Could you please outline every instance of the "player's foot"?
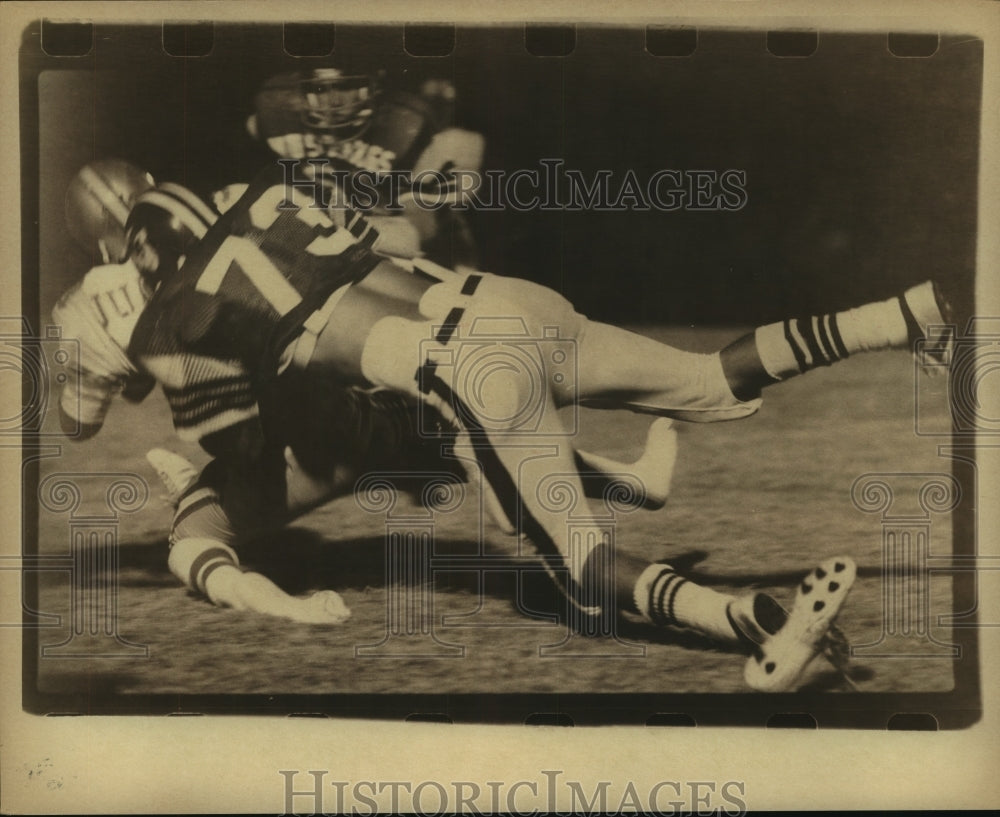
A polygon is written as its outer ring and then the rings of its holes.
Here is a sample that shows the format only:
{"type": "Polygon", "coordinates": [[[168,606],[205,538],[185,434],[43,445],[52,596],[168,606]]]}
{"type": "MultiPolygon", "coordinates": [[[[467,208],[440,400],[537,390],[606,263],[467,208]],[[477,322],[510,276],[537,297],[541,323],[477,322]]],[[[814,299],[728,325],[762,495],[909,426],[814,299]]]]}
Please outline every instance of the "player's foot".
{"type": "Polygon", "coordinates": [[[342,623],[350,617],[351,613],[339,594],[331,590],[322,590],[306,598],[295,598],[296,605],[287,612],[286,617],[299,623],[316,624],[329,624],[333,625],[342,623]]]}
{"type": "MultiPolygon", "coordinates": [[[[632,463],[624,463],[579,448],[574,451],[577,466],[582,476],[596,476],[626,483],[632,490],[616,493],[616,501],[627,501],[636,506],[651,510],[657,510],[663,507],[669,496],[677,454],[677,433],[672,420],[663,416],[655,419],[649,428],[644,449],[639,459],[632,463]]],[[[604,498],[608,482],[599,480],[585,480],[584,485],[587,495],[593,498],[604,498]]]]}
{"type": "Polygon", "coordinates": [[[643,454],[628,470],[639,479],[643,487],[644,508],[655,510],[663,507],[670,493],[677,453],[677,433],[672,420],[668,418],[663,417],[655,419],[649,429],[643,454]]]}
{"type": "Polygon", "coordinates": [[[845,638],[833,624],[856,578],[856,565],[849,557],[837,557],[825,561],[811,572],[799,585],[794,605],[789,614],[775,601],[764,593],[738,599],[729,606],[729,617],[734,626],[750,642],[753,652],[745,667],[744,679],[752,689],[770,692],[792,691],[797,687],[805,671],[817,656],[823,654],[843,673],[846,667],[845,638]]]}
{"type": "Polygon", "coordinates": [[[147,452],[146,459],[156,472],[167,492],[167,498],[171,503],[176,504],[191,485],[197,480],[199,472],[192,463],[180,455],[164,449],[154,448],[147,452]]]}
{"type": "Polygon", "coordinates": [[[738,597],[729,604],[726,611],[730,624],[745,645],[755,650],[780,630],[788,620],[788,613],[776,600],[767,594],[760,592],[738,597]]]}
{"type": "MultiPolygon", "coordinates": [[[[731,625],[739,636],[742,642],[754,652],[758,651],[760,645],[773,636],[784,626],[789,616],[788,611],[769,595],[762,593],[756,593],[735,599],[727,610],[731,625]]],[[[822,641],[822,654],[851,686],[855,686],[849,675],[850,645],[848,639],[834,622],[829,628],[822,641]]]]}
{"type": "Polygon", "coordinates": [[[949,364],[955,336],[955,312],[944,296],[940,287],[935,281],[926,281],[905,291],[901,297],[904,315],[908,327],[910,347],[923,371],[929,374],[938,374],[946,372],[949,364]]]}

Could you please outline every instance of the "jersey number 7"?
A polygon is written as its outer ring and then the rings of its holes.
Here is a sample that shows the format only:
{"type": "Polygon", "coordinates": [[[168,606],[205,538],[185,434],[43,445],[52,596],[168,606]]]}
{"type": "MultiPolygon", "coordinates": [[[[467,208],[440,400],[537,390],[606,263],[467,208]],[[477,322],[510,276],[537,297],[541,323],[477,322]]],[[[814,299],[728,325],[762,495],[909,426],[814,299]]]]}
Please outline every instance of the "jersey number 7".
{"type": "MultiPolygon", "coordinates": [[[[231,235],[224,240],[203,271],[196,284],[196,290],[211,295],[217,294],[234,263],[269,304],[281,315],[285,315],[301,301],[299,293],[257,244],[247,238],[231,235]]],[[[293,197],[299,201],[289,202],[286,197],[286,187],[276,185],[267,189],[249,209],[250,220],[255,228],[267,232],[281,215],[294,212],[295,217],[312,227],[319,228],[318,235],[303,249],[313,256],[337,256],[358,241],[347,229],[338,229],[325,213],[311,204],[309,200],[296,190],[292,189],[293,197]]]]}

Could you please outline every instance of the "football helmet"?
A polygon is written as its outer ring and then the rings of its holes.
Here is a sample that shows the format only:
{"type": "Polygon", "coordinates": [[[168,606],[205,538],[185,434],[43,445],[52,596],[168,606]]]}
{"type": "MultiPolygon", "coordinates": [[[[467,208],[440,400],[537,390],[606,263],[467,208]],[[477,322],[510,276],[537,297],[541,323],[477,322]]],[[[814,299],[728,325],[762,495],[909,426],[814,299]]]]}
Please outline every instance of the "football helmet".
{"type": "Polygon", "coordinates": [[[143,274],[159,280],[177,271],[188,253],[205,235],[219,215],[188,189],[176,184],[165,183],[139,194],[128,218],[125,230],[129,256],[143,274]]]}
{"type": "Polygon", "coordinates": [[[255,100],[255,115],[247,126],[262,138],[301,129],[315,134],[324,141],[335,142],[357,139],[368,129],[374,112],[378,93],[376,79],[370,75],[352,74],[336,68],[318,68],[306,73],[285,73],[273,77],[265,83],[255,100]]]}
{"type": "Polygon", "coordinates": [[[125,231],[126,222],[137,197],[156,184],[151,175],[129,162],[118,159],[103,159],[86,164],[75,176],[68,187],[65,199],[65,215],[69,232],[88,254],[100,256],[104,263],[121,262],[127,254],[125,231]]]}
{"type": "Polygon", "coordinates": [[[302,122],[306,127],[331,134],[340,139],[351,139],[359,137],[368,127],[373,113],[376,91],[374,79],[365,75],[349,75],[335,68],[316,68],[299,81],[304,99],[304,106],[302,110],[302,122]]]}

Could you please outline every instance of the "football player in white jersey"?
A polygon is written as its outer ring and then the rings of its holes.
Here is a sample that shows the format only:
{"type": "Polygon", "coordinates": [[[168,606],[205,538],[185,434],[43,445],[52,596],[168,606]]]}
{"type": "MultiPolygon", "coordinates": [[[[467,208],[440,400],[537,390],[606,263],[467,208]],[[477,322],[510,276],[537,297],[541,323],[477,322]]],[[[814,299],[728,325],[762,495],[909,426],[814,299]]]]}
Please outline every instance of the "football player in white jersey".
{"type": "Polygon", "coordinates": [[[140,372],[130,359],[126,350],[139,315],[152,294],[153,286],[127,256],[125,225],[137,195],[155,186],[150,174],[123,160],[108,159],[91,162],[79,172],[66,191],[66,217],[69,231],[84,249],[103,262],[93,268],[73,287],[64,294],[53,309],[53,321],[62,327],[63,337],[82,339],[78,372],[66,382],[60,398],[60,415],[64,430],[76,439],[86,439],[100,430],[114,395],[120,393],[128,399],[141,400],[156,384],[152,378],[140,372]]]}
{"type": "MultiPolygon", "coordinates": [[[[900,297],[850,310],[762,327],[714,355],[693,355],[579,315],[560,295],[530,282],[481,273],[459,273],[418,261],[406,269],[371,252],[378,235],[363,216],[346,208],[330,213],[273,168],[266,169],[200,243],[187,248],[187,264],[158,290],[132,341],[140,361],[171,353],[193,359],[207,352],[239,363],[251,371],[259,397],[280,372],[314,384],[346,381],[425,402],[459,432],[474,454],[504,513],[532,541],[576,608],[591,614],[609,613],[595,602],[607,586],[601,574],[610,546],[599,531],[570,542],[563,512],[541,503],[538,489],[551,473],[572,482],[577,467],[555,408],[572,403],[620,407],[662,416],[705,422],[748,416],[758,409],[763,386],[872,348],[906,348],[943,319],[930,282],[911,288],[900,297]],[[504,341],[528,351],[535,368],[497,367],[498,379],[454,376],[463,355],[479,346],[476,321],[501,318],[519,325],[504,341]],[[539,343],[551,337],[575,345],[578,364],[568,382],[565,350],[539,343]],[[538,392],[542,410],[523,428],[517,409],[538,392]]],[[[737,599],[691,583],[667,565],[619,556],[615,562],[616,603],[655,624],[688,626],[727,643],[755,643],[746,678],[758,689],[792,689],[808,662],[827,646],[826,635],[854,579],[854,563],[843,557],[826,561],[801,586],[790,619],[778,629],[774,602],[758,594],[737,599]]],[[[224,392],[214,378],[202,383],[197,367],[183,365],[186,384],[173,403],[177,424],[209,438],[218,406],[242,391],[224,392]]],[[[150,234],[137,219],[130,231],[136,257],[142,264],[150,234]]],[[[203,542],[191,569],[202,563],[203,542]]]]}

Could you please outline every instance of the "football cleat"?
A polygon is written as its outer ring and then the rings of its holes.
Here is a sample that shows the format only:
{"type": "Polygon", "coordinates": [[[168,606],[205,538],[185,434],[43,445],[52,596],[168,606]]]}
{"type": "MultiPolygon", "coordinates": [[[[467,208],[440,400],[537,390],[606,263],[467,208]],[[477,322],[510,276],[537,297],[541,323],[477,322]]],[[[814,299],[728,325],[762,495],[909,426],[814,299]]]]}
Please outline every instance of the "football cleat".
{"type": "Polygon", "coordinates": [[[164,449],[154,448],[147,452],[146,459],[156,472],[167,492],[166,499],[175,506],[182,496],[198,479],[199,473],[195,466],[182,456],[164,449]]]}
{"type": "Polygon", "coordinates": [[[823,655],[850,681],[845,672],[849,651],[846,639],[833,624],[856,578],[857,569],[853,560],[847,557],[836,557],[825,561],[807,575],[799,585],[792,610],[786,613],[776,601],[764,593],[738,599],[730,604],[729,617],[735,628],[750,644],[753,653],[745,665],[744,678],[748,686],[757,691],[772,692],[794,691],[799,685],[805,671],[819,655],[823,655]]]}
{"type": "Polygon", "coordinates": [[[788,620],[788,613],[774,598],[764,593],[754,593],[749,595],[739,597],[730,602],[727,608],[727,614],[730,623],[742,642],[751,649],[755,650],[778,632],[788,620]]]}
{"type": "MultiPolygon", "coordinates": [[[[789,616],[788,611],[768,594],[756,593],[735,599],[728,607],[727,614],[731,625],[742,642],[753,651],[775,634],[783,627],[789,616]]],[[[850,661],[850,643],[837,625],[832,623],[823,641],[822,653],[852,687],[853,683],[848,674],[848,665],[850,661]]]]}
{"type": "Polygon", "coordinates": [[[910,346],[917,362],[925,373],[934,375],[946,372],[951,360],[956,329],[954,311],[935,281],[926,281],[905,291],[900,299],[903,312],[909,331],[910,346]]]}

